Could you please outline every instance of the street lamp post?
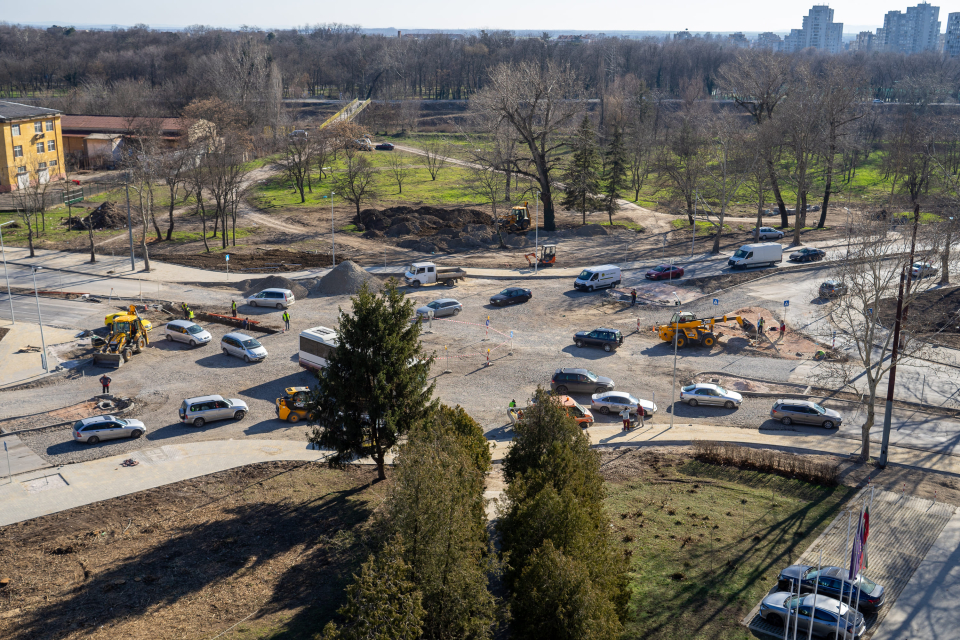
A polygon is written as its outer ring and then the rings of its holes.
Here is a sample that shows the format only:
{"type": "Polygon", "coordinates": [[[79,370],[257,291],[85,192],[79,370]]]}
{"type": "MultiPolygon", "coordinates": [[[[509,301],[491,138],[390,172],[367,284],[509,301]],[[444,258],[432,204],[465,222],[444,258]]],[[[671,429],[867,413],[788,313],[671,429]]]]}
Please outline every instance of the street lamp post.
{"type": "Polygon", "coordinates": [[[335,233],[333,201],[333,196],[336,195],[335,192],[331,191],[330,199],[331,203],[331,227],[332,249],[332,266],[336,268],[335,255],[335,233]]]}
{"type": "Polygon", "coordinates": [[[42,319],[36,280],[36,272],[43,267],[32,266],[35,289],[35,297],[37,305],[38,315],[38,321],[40,328],[42,347],[41,357],[42,361],[42,365],[45,371],[49,372],[47,361],[44,336],[43,331],[42,319]]]}
{"type": "Polygon", "coordinates": [[[536,193],[536,216],[535,239],[535,251],[534,255],[535,259],[535,276],[538,272],[538,264],[539,260],[538,253],[538,243],[539,221],[539,200],[541,192],[538,190],[536,193]]]}
{"type": "Polygon", "coordinates": [[[5,251],[2,236],[2,227],[14,223],[12,220],[0,225],[0,254],[2,257],[4,268],[4,273],[8,291],[8,300],[10,305],[11,321],[15,325],[14,309],[13,309],[11,292],[5,257],[5,251]]]}
{"type": "Polygon", "coordinates": [[[132,271],[136,271],[133,243],[132,226],[129,193],[129,172],[126,177],[125,187],[128,224],[129,245],[130,249],[131,269],[132,271]]]}

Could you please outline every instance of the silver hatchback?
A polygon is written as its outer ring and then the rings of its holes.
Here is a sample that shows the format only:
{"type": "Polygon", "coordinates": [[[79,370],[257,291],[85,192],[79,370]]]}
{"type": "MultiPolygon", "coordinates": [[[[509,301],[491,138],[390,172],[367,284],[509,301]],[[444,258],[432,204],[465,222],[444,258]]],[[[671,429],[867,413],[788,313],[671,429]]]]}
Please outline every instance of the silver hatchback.
{"type": "Polygon", "coordinates": [[[836,411],[824,407],[811,401],[781,399],[776,402],[771,411],[771,417],[786,425],[794,423],[801,424],[809,424],[829,429],[839,427],[842,421],[842,416],[836,411]]]}
{"type": "Polygon", "coordinates": [[[107,415],[83,419],[75,423],[73,430],[75,441],[95,444],[103,440],[123,438],[138,438],[145,433],[146,427],[141,421],[133,419],[121,419],[111,415],[107,415]]]}
{"type": "Polygon", "coordinates": [[[208,422],[227,419],[241,420],[249,410],[246,403],[239,399],[226,399],[218,395],[209,395],[184,400],[178,411],[181,422],[191,424],[197,427],[201,427],[208,422]]]}
{"type": "Polygon", "coordinates": [[[457,316],[462,310],[462,304],[454,299],[439,299],[421,307],[416,310],[416,315],[418,319],[424,319],[428,317],[430,312],[433,311],[433,316],[437,318],[449,316],[457,316]]]}
{"type": "Polygon", "coordinates": [[[694,407],[700,405],[708,405],[723,406],[728,409],[739,407],[743,399],[741,394],[729,391],[717,384],[699,383],[686,386],[681,389],[680,400],[694,407]]]}

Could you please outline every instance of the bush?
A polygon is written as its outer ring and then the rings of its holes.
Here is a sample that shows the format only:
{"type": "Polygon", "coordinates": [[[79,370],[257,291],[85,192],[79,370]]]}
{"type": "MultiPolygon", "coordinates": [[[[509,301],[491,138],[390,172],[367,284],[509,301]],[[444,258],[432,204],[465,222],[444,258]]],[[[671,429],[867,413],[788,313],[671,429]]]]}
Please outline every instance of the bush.
{"type": "Polygon", "coordinates": [[[767,449],[758,449],[730,443],[711,441],[695,441],[693,445],[695,458],[701,461],[722,465],[728,465],[791,477],[822,485],[833,486],[839,485],[840,473],[839,463],[767,449]]]}

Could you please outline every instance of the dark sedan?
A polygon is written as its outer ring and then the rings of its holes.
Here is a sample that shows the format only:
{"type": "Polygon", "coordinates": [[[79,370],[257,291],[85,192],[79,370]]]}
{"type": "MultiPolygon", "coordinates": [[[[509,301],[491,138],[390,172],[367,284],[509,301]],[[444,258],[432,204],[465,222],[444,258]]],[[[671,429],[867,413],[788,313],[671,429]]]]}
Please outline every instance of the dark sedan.
{"type": "Polygon", "coordinates": [[[816,567],[804,565],[791,565],[780,572],[778,579],[778,589],[789,590],[790,581],[801,581],[800,588],[802,592],[812,592],[815,586],[818,593],[839,600],[847,602],[852,593],[852,602],[857,603],[859,611],[874,612],[885,604],[885,588],[860,574],[855,581],[848,580],[848,570],[834,566],[823,567],[818,571],[816,567]]]}
{"type": "Polygon", "coordinates": [[[647,279],[653,280],[672,279],[681,278],[684,274],[684,269],[676,265],[662,264],[646,272],[645,277],[647,279]]]}
{"type": "Polygon", "coordinates": [[[516,288],[507,288],[490,298],[490,304],[496,306],[505,306],[511,304],[516,304],[526,302],[532,298],[532,293],[530,289],[516,288]]]}
{"type": "Polygon", "coordinates": [[[789,260],[796,262],[807,262],[823,260],[826,254],[823,250],[812,248],[804,248],[789,255],[789,260]]]}
{"type": "Polygon", "coordinates": [[[391,151],[395,148],[393,144],[388,142],[380,142],[375,147],[376,150],[382,150],[391,151]]]}
{"type": "Polygon", "coordinates": [[[618,330],[606,328],[599,328],[589,332],[583,331],[575,333],[574,340],[577,347],[592,346],[601,346],[607,353],[622,345],[623,341],[623,334],[618,330]]]}

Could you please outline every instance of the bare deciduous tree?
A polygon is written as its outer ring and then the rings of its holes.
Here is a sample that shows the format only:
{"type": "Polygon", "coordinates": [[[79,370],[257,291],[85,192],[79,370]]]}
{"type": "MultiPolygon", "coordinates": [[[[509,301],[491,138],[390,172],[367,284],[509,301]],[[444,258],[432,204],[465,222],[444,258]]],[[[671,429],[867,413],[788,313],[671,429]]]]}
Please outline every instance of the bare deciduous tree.
{"type": "Polygon", "coordinates": [[[406,158],[401,152],[393,152],[389,161],[389,170],[394,180],[398,185],[398,194],[402,194],[402,185],[412,174],[412,169],[406,160],[406,158]]]}
{"type": "Polygon", "coordinates": [[[344,154],[344,167],[334,178],[334,188],[343,198],[355,206],[358,217],[363,203],[377,197],[373,187],[374,170],[370,162],[359,150],[347,149],[344,154]]]}
{"type": "Polygon", "coordinates": [[[717,219],[717,228],[711,252],[715,255],[719,253],[725,218],[730,202],[736,197],[741,188],[750,177],[757,162],[756,147],[750,144],[748,136],[737,117],[729,112],[721,112],[710,119],[708,126],[708,141],[706,150],[709,156],[705,173],[705,188],[710,198],[718,204],[717,219]]]}
{"type": "Polygon", "coordinates": [[[316,153],[316,144],[305,131],[297,131],[285,137],[286,138],[281,145],[280,151],[273,164],[274,168],[283,174],[294,186],[301,198],[301,203],[305,203],[305,191],[316,153]]]}
{"type": "Polygon", "coordinates": [[[450,150],[450,145],[441,139],[439,140],[432,140],[422,145],[422,150],[428,172],[434,182],[440,171],[448,162],[450,150]]]}

